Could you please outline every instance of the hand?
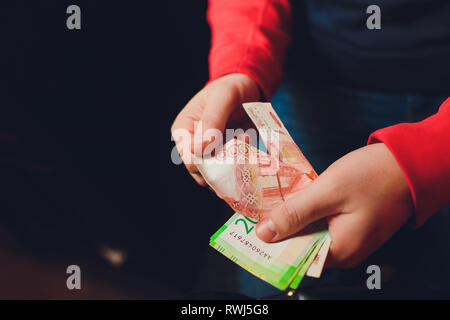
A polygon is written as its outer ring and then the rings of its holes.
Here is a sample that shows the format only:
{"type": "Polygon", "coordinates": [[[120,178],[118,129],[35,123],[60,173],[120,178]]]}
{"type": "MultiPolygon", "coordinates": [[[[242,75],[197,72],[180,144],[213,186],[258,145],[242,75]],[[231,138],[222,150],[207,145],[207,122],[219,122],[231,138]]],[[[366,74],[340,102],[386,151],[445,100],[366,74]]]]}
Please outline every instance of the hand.
{"type": "Polygon", "coordinates": [[[202,124],[202,136],[206,130],[214,128],[219,130],[223,133],[225,128],[244,128],[244,123],[247,119],[241,104],[245,102],[258,101],[261,99],[260,91],[256,82],[246,75],[237,73],[227,75],[217,79],[205,87],[192,98],[178,115],[173,124],[171,130],[173,137],[175,131],[179,129],[184,129],[188,131],[191,143],[190,154],[183,153],[183,148],[180,147],[181,141],[176,141],[177,147],[181,157],[187,169],[194,179],[202,186],[206,186],[206,183],[193,162],[191,157],[197,148],[204,149],[211,141],[201,141],[201,146],[194,146],[194,139],[195,123],[200,120],[202,124]]]}
{"type": "Polygon", "coordinates": [[[352,267],[356,266],[383,244],[406,222],[413,211],[413,204],[411,194],[405,177],[394,157],[383,143],[378,143],[361,148],[346,155],[334,163],[306,188],[291,197],[282,205],[269,214],[257,225],[256,232],[261,239],[268,242],[278,241],[297,232],[313,221],[327,217],[329,225],[329,233],[332,241],[327,262],[327,267],[352,267]]]}

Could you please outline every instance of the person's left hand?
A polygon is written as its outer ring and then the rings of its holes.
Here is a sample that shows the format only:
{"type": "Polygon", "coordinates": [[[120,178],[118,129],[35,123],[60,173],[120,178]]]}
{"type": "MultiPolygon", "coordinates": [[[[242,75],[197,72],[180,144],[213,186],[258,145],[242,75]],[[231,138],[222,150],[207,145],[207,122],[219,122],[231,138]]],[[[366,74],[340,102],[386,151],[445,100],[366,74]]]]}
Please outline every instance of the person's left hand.
{"type": "Polygon", "coordinates": [[[332,241],[326,265],[330,267],[353,267],[357,265],[388,240],[408,219],[413,211],[413,204],[410,190],[405,177],[394,157],[383,143],[378,143],[361,148],[346,155],[334,163],[306,188],[293,195],[280,206],[264,217],[257,225],[256,232],[261,239],[267,242],[274,242],[285,238],[299,231],[310,223],[328,216],[329,232],[332,241]]]}

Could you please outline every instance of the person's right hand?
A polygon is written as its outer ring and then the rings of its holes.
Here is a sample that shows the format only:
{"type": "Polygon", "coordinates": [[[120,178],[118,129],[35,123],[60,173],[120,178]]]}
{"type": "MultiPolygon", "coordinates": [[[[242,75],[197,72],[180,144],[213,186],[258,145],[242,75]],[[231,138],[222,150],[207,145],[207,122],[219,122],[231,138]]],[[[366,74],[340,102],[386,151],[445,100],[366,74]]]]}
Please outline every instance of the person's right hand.
{"type": "Polygon", "coordinates": [[[242,107],[242,103],[246,102],[259,101],[261,98],[260,89],[256,82],[244,74],[235,73],[223,76],[213,81],[201,90],[189,101],[176,118],[171,128],[172,135],[175,139],[176,146],[187,169],[197,183],[206,187],[206,182],[198,171],[196,166],[192,160],[192,154],[198,149],[203,150],[211,141],[201,141],[201,146],[194,146],[194,136],[195,126],[198,121],[201,121],[202,127],[202,138],[204,132],[209,129],[218,129],[223,133],[226,128],[245,128],[246,121],[248,120],[242,107]],[[180,145],[184,141],[177,141],[177,134],[174,134],[177,129],[183,129],[189,132],[191,145],[190,150],[190,154],[186,154],[180,145]]]}

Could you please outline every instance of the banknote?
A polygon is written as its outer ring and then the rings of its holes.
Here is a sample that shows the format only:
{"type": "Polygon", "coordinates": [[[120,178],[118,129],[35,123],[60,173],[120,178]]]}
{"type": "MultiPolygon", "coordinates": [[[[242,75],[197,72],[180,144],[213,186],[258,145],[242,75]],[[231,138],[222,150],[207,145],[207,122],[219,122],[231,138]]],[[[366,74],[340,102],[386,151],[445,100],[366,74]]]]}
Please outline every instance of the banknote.
{"type": "Polygon", "coordinates": [[[322,271],[328,253],[329,247],[330,249],[331,239],[329,235],[328,235],[320,249],[314,259],[306,274],[307,276],[316,278],[320,278],[322,271]]]}
{"type": "Polygon", "coordinates": [[[236,213],[210,238],[210,245],[239,265],[255,275],[282,290],[288,287],[297,288],[304,276],[320,277],[330,245],[330,240],[326,225],[323,221],[310,225],[293,237],[276,243],[265,243],[256,236],[255,226],[260,219],[295,193],[308,186],[318,175],[296,144],[270,103],[243,103],[244,109],[254,124],[267,150],[267,153],[239,138],[228,141],[215,156],[200,162],[197,166],[205,180],[218,196],[225,200],[236,213]]]}
{"type": "Polygon", "coordinates": [[[265,212],[269,212],[282,203],[290,195],[308,186],[317,176],[314,170],[295,143],[269,103],[247,103],[242,105],[255,125],[268,151],[268,154],[245,142],[245,139],[233,139],[227,142],[223,147],[214,157],[197,161],[197,168],[211,188],[237,212],[254,219],[262,218],[265,212]]]}
{"type": "Polygon", "coordinates": [[[279,178],[282,172],[284,165],[279,166],[274,164],[277,160],[264,152],[240,139],[232,139],[224,145],[220,152],[212,158],[204,159],[197,164],[197,168],[211,188],[215,191],[217,195],[228,203],[232,209],[246,216],[257,220],[267,212],[273,209],[283,201],[279,188],[279,178]]]}
{"type": "Polygon", "coordinates": [[[285,290],[296,277],[303,277],[312,261],[311,256],[327,236],[327,230],[309,230],[286,240],[274,243],[267,243],[261,240],[256,236],[255,229],[257,221],[251,219],[236,212],[210,239],[210,245],[234,262],[253,274],[271,284],[281,290],[285,290]]]}
{"type": "Polygon", "coordinates": [[[311,253],[307,256],[302,266],[301,266],[299,271],[293,281],[289,285],[291,289],[296,289],[299,285],[305,274],[307,274],[313,263],[316,259],[317,255],[324,243],[329,237],[328,233],[326,233],[318,242],[316,246],[312,249],[311,253]]]}
{"type": "Polygon", "coordinates": [[[288,165],[292,168],[296,169],[297,177],[291,177],[284,183],[292,188],[300,189],[317,177],[317,174],[313,168],[294,141],[286,128],[278,116],[270,103],[253,102],[243,104],[244,109],[256,127],[269,153],[274,157],[278,157],[281,162],[288,165]]]}

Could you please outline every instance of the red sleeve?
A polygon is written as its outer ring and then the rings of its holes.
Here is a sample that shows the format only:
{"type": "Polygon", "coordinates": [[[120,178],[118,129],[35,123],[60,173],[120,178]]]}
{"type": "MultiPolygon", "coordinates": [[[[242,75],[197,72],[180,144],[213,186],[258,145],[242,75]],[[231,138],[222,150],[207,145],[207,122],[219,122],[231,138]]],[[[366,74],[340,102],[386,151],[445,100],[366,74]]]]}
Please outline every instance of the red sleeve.
{"type": "Polygon", "coordinates": [[[388,147],[395,157],[406,177],[413,197],[416,215],[416,223],[419,227],[436,211],[450,203],[450,97],[441,106],[438,113],[418,123],[404,123],[385,128],[374,132],[369,138],[368,143],[382,142],[388,147]]]}
{"type": "Polygon", "coordinates": [[[209,59],[210,71],[210,81],[230,73],[243,73],[249,76],[257,82],[264,94],[266,99],[270,99],[277,89],[281,81],[282,68],[285,52],[290,40],[291,8],[288,0],[209,0],[209,4],[207,16],[211,31],[211,37],[212,41],[209,59]]]}

